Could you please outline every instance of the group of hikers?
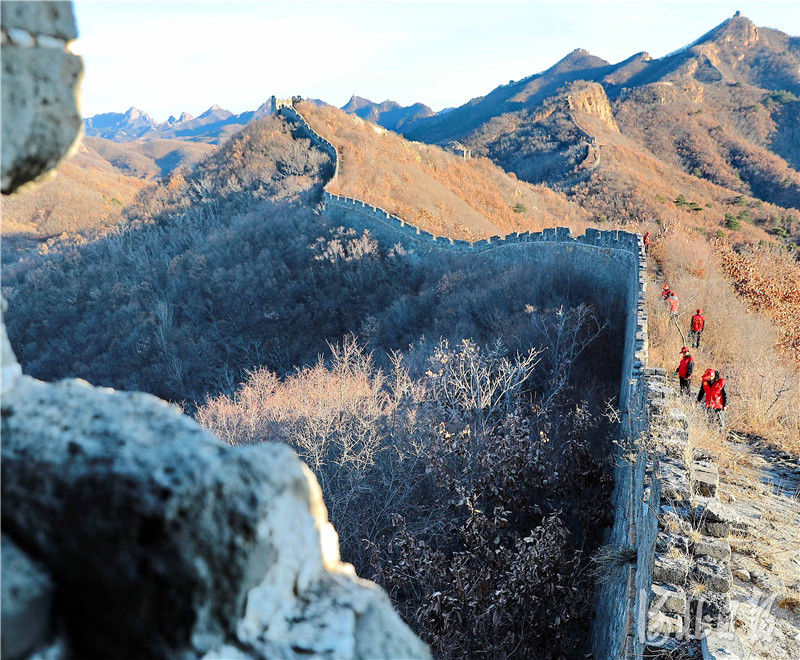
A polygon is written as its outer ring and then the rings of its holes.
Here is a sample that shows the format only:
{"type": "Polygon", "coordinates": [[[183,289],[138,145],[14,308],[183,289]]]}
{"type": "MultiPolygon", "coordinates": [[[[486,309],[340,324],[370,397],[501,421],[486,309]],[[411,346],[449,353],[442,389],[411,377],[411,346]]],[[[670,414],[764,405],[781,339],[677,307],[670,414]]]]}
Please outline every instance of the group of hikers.
{"type": "MultiPolygon", "coordinates": [[[[723,432],[725,428],[725,411],[727,404],[727,394],[725,389],[726,379],[717,371],[709,368],[703,373],[697,397],[697,403],[704,402],[706,412],[710,420],[717,422],[723,432]]],[[[674,374],[678,375],[681,393],[691,397],[691,382],[694,370],[694,359],[688,347],[684,346],[680,352],[682,358],[674,374]]]]}
{"type": "MultiPolygon", "coordinates": [[[[696,399],[697,403],[704,403],[705,409],[710,421],[718,424],[721,430],[725,431],[725,412],[727,404],[727,394],[725,388],[726,380],[718,371],[709,368],[703,373],[696,399]]],[[[678,376],[681,393],[691,397],[691,384],[695,363],[689,347],[683,346],[680,351],[681,359],[679,364],[673,375],[678,376]]],[[[706,320],[701,308],[697,308],[695,313],[691,318],[689,329],[689,344],[694,348],[699,348],[702,334],[705,328],[706,320]]],[[[679,301],[676,293],[665,282],[661,294],[671,321],[677,322],[679,315],[679,301]]],[[[650,232],[645,232],[643,239],[645,250],[649,255],[650,239],[650,232]]]]}

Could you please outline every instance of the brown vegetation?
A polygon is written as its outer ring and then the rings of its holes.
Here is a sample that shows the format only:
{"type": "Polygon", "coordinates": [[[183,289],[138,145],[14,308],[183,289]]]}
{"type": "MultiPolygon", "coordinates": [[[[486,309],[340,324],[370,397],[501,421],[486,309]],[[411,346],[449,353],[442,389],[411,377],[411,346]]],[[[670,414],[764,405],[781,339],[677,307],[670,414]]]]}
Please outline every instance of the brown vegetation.
{"type": "Polygon", "coordinates": [[[514,356],[497,344],[484,348],[467,339],[454,346],[444,341],[410,359],[395,353],[386,373],[350,338],[332,349],[331,358],[281,380],[265,370],[254,371],[234,396],[213,398],[198,410],[198,418],[230,443],[248,443],[279,439],[295,448],[319,478],[347,559],[384,586],[407,621],[431,644],[437,657],[575,657],[584,650],[591,610],[592,575],[586,559],[600,541],[611,483],[609,467],[595,453],[613,431],[588,412],[600,401],[575,407],[560,371],[568,370],[572,360],[560,350],[572,342],[558,335],[559,327],[580,344],[595,335],[590,316],[579,310],[564,311],[567,325],[554,316],[545,323],[556,342],[514,356]],[[540,357],[557,350],[557,359],[546,361],[540,357]]]}
{"type": "MultiPolygon", "coordinates": [[[[729,429],[741,432],[756,434],[785,450],[800,454],[800,380],[795,363],[776,349],[781,345],[779,330],[763,315],[753,310],[747,300],[738,296],[723,270],[723,261],[710,243],[700,236],[672,229],[659,237],[651,251],[662,271],[662,275],[652,279],[648,297],[651,363],[674,371],[679,360],[678,351],[687,341],[689,320],[696,308],[702,308],[707,320],[700,347],[693,351],[699,374],[707,368],[719,370],[728,380],[729,404],[729,429]],[[681,316],[677,327],[670,322],[660,299],[660,288],[666,281],[681,299],[681,316]]],[[[731,248],[721,247],[722,254],[727,253],[731,248]]]]}
{"type": "Polygon", "coordinates": [[[396,134],[331,107],[319,107],[304,102],[299,109],[314,130],[337,146],[341,159],[339,177],[331,184],[330,191],[360,199],[381,207],[435,234],[475,240],[486,236],[566,224],[581,225],[584,215],[561,195],[541,186],[533,186],[507,174],[486,158],[464,159],[435,146],[409,142],[396,134]]]}

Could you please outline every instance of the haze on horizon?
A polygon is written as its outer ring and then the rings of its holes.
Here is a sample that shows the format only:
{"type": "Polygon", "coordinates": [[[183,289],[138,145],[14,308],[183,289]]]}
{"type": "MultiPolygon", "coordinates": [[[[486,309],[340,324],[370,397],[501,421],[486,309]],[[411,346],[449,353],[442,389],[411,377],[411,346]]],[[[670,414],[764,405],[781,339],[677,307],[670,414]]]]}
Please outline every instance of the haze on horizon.
{"type": "Polygon", "coordinates": [[[793,35],[800,34],[800,10],[796,1],[704,2],[501,2],[375,3],[353,2],[96,2],[77,0],[76,13],[80,37],[76,49],[85,58],[82,115],[123,111],[134,105],[160,121],[186,110],[196,116],[215,103],[236,113],[256,108],[273,93],[279,96],[298,94],[342,106],[353,93],[379,102],[389,98],[405,105],[420,101],[437,110],[462,104],[510,79],[520,79],[547,68],[577,47],[614,63],[642,50],[657,58],[691,42],[738,10],[760,27],[771,27],[793,35]]]}

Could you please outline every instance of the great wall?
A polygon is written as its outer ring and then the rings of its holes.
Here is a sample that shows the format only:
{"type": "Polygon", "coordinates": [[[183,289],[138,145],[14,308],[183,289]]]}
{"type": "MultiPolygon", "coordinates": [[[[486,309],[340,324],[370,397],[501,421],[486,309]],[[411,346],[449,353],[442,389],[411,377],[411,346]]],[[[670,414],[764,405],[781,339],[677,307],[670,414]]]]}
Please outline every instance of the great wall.
{"type": "Polygon", "coordinates": [[[594,279],[598,290],[626,301],[625,338],[619,398],[620,434],[613,499],[614,523],[605,543],[620,559],[602,580],[596,599],[592,650],[596,658],[666,657],[685,642],[699,641],[704,659],[745,658],[741,641],[733,631],[729,593],[732,582],[728,536],[736,525],[735,515],[718,498],[719,475],[711,455],[690,448],[688,418],[670,405],[675,393],[662,369],[648,368],[646,285],[647,258],[641,236],[628,232],[587,229],[584,236],[573,237],[569,229],[562,227],[491,237],[471,243],[433,235],[377,206],[327,190],[341,169],[338,148],[312,129],[293,101],[273,100],[274,111],[294,124],[300,135],[331,157],[334,172],[321,191],[326,215],[357,230],[368,230],[381,240],[400,242],[421,249],[465,253],[503,253],[504,258],[528,260],[533,273],[567,265],[577,277],[594,279]]]}
{"type": "MultiPolygon", "coordinates": [[[[385,594],[340,561],[335,531],[328,521],[321,489],[311,472],[282,444],[228,447],[174,407],[149,395],[99,388],[74,378],[46,384],[21,373],[1,323],[2,375],[3,617],[2,655],[9,658],[122,657],[174,657],[211,660],[264,660],[268,658],[428,658],[429,650],[398,617],[385,594]]],[[[730,546],[724,538],[736,523],[717,498],[718,476],[709,456],[688,451],[688,420],[673,408],[665,372],[647,367],[646,257],[640,236],[626,232],[589,230],[577,239],[565,228],[490,238],[472,243],[433,236],[374,206],[322,190],[327,213],[339,222],[424,249],[528,260],[532,273],[563,265],[626,305],[625,334],[619,402],[621,425],[613,502],[615,518],[605,546],[616,553],[597,596],[593,649],[595,658],[655,657],[701,635],[704,658],[744,658],[729,631],[730,546]],[[689,590],[690,580],[704,585],[700,593],[689,590]]],[[[80,60],[60,46],[77,35],[70,3],[3,3],[2,33],[39,37],[3,42],[3,182],[16,187],[49,170],[77,139],[79,122],[75,96],[80,60]],[[33,83],[42,99],[27,103],[33,83]],[[6,97],[20,102],[6,113],[6,97]]],[[[313,131],[288,100],[272,106],[332,158],[334,179],[341,163],[335,146],[313,131]]]]}

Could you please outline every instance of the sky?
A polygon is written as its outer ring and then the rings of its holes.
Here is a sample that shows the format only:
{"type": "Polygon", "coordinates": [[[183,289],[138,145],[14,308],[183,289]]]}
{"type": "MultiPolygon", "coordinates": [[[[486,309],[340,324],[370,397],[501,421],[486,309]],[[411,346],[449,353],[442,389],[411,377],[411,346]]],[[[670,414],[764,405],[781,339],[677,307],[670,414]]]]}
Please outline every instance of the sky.
{"type": "Polygon", "coordinates": [[[104,112],[121,112],[134,105],[160,121],[184,111],[197,115],[215,103],[236,113],[256,108],[270,96],[287,97],[297,94],[343,106],[353,93],[379,102],[389,98],[405,105],[420,101],[437,110],[459,105],[502,84],[543,71],[576,47],[615,63],[643,50],[656,58],[682,47],[738,11],[757,24],[800,36],[800,1],[633,1],[423,2],[104,2],[79,0],[74,4],[80,38],[73,49],[84,57],[82,112],[85,117],[104,112]]]}

